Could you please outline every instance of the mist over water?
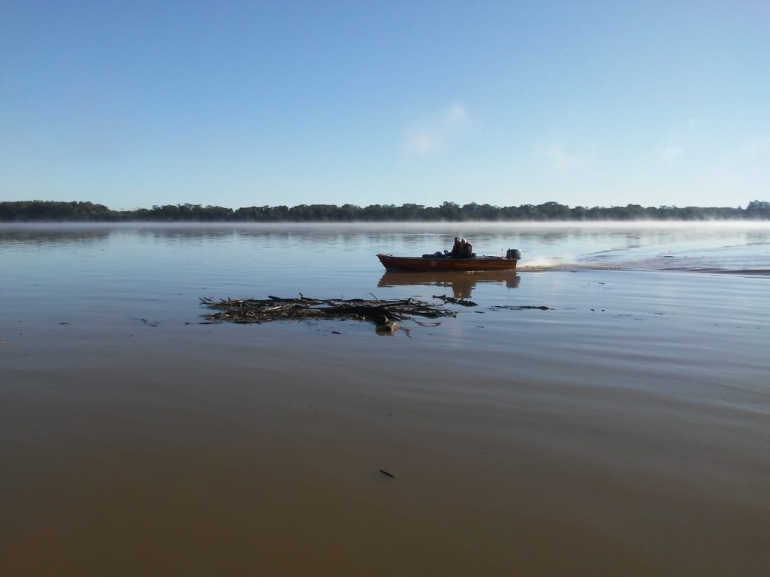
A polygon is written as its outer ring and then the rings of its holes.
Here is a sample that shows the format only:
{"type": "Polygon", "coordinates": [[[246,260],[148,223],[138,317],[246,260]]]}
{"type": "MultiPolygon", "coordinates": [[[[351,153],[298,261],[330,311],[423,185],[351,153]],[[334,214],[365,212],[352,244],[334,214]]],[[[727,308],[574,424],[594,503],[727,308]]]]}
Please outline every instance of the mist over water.
{"type": "Polygon", "coordinates": [[[476,254],[503,256],[509,247],[522,250],[521,269],[584,269],[746,271],[767,271],[770,267],[770,223],[741,221],[694,223],[672,222],[590,223],[442,223],[222,225],[150,225],[136,224],[114,225],[0,225],[0,238],[6,259],[17,253],[19,247],[44,246],[48,248],[85,246],[91,243],[103,243],[106,247],[131,241],[138,247],[175,245],[243,248],[248,256],[269,261],[278,255],[299,259],[303,266],[311,265],[315,255],[342,254],[362,265],[375,252],[409,255],[431,253],[451,247],[454,236],[466,236],[473,243],[476,254]]]}

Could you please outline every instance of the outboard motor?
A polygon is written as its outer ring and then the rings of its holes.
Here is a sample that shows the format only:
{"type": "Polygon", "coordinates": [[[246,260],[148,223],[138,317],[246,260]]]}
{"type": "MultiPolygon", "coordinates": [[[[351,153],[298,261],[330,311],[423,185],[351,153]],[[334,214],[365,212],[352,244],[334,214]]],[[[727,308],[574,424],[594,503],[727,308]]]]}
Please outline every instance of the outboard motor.
{"type": "Polygon", "coordinates": [[[521,258],[521,251],[517,249],[508,249],[506,254],[506,258],[508,259],[515,260],[520,260],[521,258]]]}

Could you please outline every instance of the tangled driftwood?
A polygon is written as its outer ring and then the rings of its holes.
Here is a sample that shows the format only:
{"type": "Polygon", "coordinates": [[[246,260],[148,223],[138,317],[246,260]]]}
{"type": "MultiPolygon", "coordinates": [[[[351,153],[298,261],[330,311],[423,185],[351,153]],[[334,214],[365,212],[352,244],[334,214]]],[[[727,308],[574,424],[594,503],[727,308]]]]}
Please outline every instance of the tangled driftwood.
{"type": "Polygon", "coordinates": [[[525,306],[503,305],[493,305],[490,309],[496,310],[500,310],[504,309],[511,310],[542,310],[544,311],[549,310],[553,310],[549,307],[545,306],[525,306]]]}
{"type": "Polygon", "coordinates": [[[475,302],[464,299],[460,299],[443,295],[433,295],[433,299],[440,299],[446,303],[448,302],[454,304],[467,307],[472,307],[479,306],[475,302]]]}
{"type": "Polygon", "coordinates": [[[217,312],[202,315],[211,322],[230,322],[244,324],[294,320],[305,321],[323,319],[347,319],[374,322],[380,331],[396,331],[398,320],[412,320],[416,316],[428,318],[455,317],[456,312],[412,298],[397,300],[338,299],[316,299],[306,297],[300,293],[300,298],[284,298],[269,296],[267,300],[255,299],[236,299],[216,300],[208,298],[200,298],[201,304],[217,312]]]}

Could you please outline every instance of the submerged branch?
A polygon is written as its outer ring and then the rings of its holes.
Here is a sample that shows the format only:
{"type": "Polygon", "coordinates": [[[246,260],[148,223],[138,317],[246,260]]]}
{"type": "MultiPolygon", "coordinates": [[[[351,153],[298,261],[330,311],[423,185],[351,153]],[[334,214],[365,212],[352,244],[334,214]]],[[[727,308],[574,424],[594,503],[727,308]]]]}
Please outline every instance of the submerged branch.
{"type": "Polygon", "coordinates": [[[472,307],[479,306],[475,302],[463,299],[453,298],[455,297],[449,297],[445,295],[433,295],[433,299],[439,299],[446,303],[448,302],[454,304],[467,307],[472,307]]]}

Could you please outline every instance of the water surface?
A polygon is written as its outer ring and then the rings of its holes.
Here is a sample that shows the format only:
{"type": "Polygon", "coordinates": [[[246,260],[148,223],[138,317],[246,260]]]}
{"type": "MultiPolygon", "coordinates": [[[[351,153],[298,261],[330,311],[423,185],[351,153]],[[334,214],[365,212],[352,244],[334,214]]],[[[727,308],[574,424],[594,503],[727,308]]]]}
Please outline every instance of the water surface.
{"type": "Polygon", "coordinates": [[[770,570],[770,391],[768,387],[770,226],[552,226],[436,225],[0,227],[0,540],[0,575],[266,574],[369,575],[415,574],[767,575],[770,570]],[[301,291],[311,297],[379,298],[453,296],[477,302],[434,327],[408,323],[392,337],[377,336],[371,324],[346,321],[252,325],[201,325],[199,297],[295,296],[301,291]],[[524,251],[518,274],[422,275],[385,273],[375,253],[420,254],[450,247],[456,233],[470,238],[478,254],[500,254],[510,247],[524,251]],[[496,308],[547,305],[547,311],[496,308]]]}

